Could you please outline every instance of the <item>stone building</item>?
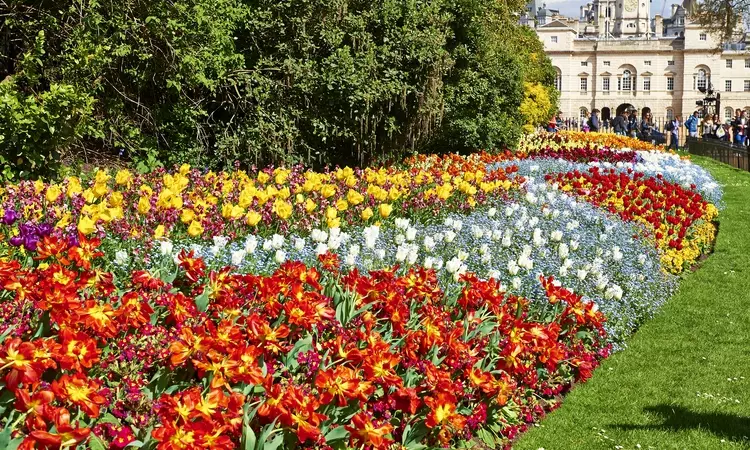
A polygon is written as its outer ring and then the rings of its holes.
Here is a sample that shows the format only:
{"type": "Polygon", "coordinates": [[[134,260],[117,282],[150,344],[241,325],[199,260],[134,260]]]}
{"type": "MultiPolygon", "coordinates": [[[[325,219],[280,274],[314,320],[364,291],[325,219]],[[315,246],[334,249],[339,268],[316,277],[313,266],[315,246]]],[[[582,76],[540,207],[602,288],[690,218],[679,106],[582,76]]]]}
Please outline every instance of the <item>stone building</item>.
{"type": "Polygon", "coordinates": [[[566,18],[532,2],[522,22],[534,27],[558,73],[556,84],[561,93],[560,108],[565,117],[579,117],[595,108],[602,110],[602,118],[612,117],[624,109],[635,109],[640,113],[650,111],[655,118],[668,119],[676,115],[683,117],[701,107],[695,103],[706,98],[706,91],[711,89],[720,94],[720,116],[725,120],[733,115],[734,108],[750,109],[750,45],[746,44],[747,33],[739,33],[735,42],[719,46],[713,36],[690,21],[691,0],[682,5],[672,5],[665,18],[659,13],[652,15],[650,0],[595,0],[582,8],[579,19],[566,18]]]}

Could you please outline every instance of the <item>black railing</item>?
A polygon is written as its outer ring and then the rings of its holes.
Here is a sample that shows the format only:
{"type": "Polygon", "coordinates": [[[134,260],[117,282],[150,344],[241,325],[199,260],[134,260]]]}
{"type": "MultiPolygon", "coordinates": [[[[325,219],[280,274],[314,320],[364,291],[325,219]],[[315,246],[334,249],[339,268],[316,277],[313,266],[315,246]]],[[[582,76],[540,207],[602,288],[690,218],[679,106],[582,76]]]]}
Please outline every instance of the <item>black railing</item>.
{"type": "Polygon", "coordinates": [[[691,154],[708,157],[743,170],[750,171],[750,157],[748,147],[711,139],[701,139],[688,137],[686,143],[688,152],[691,154]]]}

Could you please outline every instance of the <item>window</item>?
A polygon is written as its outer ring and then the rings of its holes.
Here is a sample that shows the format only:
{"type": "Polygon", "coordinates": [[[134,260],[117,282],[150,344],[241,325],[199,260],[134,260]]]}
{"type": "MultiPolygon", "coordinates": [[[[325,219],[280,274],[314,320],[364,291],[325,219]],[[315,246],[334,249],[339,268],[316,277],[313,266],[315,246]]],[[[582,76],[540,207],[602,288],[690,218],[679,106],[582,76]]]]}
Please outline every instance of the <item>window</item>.
{"type": "Polygon", "coordinates": [[[699,36],[699,40],[702,41],[706,41],[707,39],[707,35],[705,33],[701,33],[699,36]]]}
{"type": "Polygon", "coordinates": [[[750,68],[750,59],[746,59],[745,62],[745,68],[750,68]]]}
{"type": "Polygon", "coordinates": [[[725,91],[727,92],[731,92],[732,90],[732,81],[730,80],[725,80],[725,91]]]}
{"type": "Polygon", "coordinates": [[[644,65],[647,66],[651,66],[651,62],[649,59],[648,61],[644,61],[644,65]]]}
{"type": "Polygon", "coordinates": [[[646,91],[650,91],[651,89],[651,84],[650,77],[644,77],[643,80],[643,90],[646,91]]]}
{"type": "Polygon", "coordinates": [[[667,91],[674,91],[674,77],[667,77],[667,91]]]}
{"type": "Polygon", "coordinates": [[[561,92],[562,90],[562,78],[561,71],[558,69],[556,69],[555,88],[559,91],[561,92]]]}
{"type": "Polygon", "coordinates": [[[669,107],[666,111],[666,117],[667,121],[672,121],[674,118],[674,111],[670,108],[669,107]]]}
{"type": "Polygon", "coordinates": [[[581,124],[585,121],[588,114],[588,112],[587,108],[583,107],[581,107],[579,111],[579,119],[581,124]]]}
{"type": "Polygon", "coordinates": [[[744,80],[744,92],[750,92],[750,80],[744,80]]]}
{"type": "Polygon", "coordinates": [[[581,66],[584,67],[588,66],[588,61],[581,61],[581,66]]]}
{"type": "Polygon", "coordinates": [[[631,73],[628,69],[623,72],[622,81],[622,90],[624,91],[628,91],[632,90],[632,80],[631,73]]]}
{"type": "Polygon", "coordinates": [[[610,91],[610,78],[608,77],[606,77],[602,79],[602,90],[607,92],[610,91]]]}
{"type": "Polygon", "coordinates": [[[726,62],[726,67],[728,68],[732,68],[733,66],[733,60],[729,59],[727,59],[726,62]]]}
{"type": "Polygon", "coordinates": [[[725,110],[725,114],[724,119],[726,123],[730,122],[733,119],[734,113],[733,109],[730,107],[726,107],[725,110]]]}
{"type": "Polygon", "coordinates": [[[558,37],[556,36],[551,36],[551,42],[554,43],[558,43],[558,37]]]}
{"type": "Polygon", "coordinates": [[[674,60],[671,60],[667,62],[667,65],[670,66],[674,66],[674,60]]]}
{"type": "MultiPolygon", "coordinates": [[[[606,66],[610,66],[610,61],[603,61],[603,65],[606,66]]],[[[750,61],[749,59],[748,61],[750,61]]]]}
{"type": "Polygon", "coordinates": [[[588,79],[586,77],[582,77],[580,80],[580,84],[581,92],[587,92],[588,79]]]}
{"type": "Polygon", "coordinates": [[[699,69],[698,72],[696,79],[696,88],[699,90],[705,90],[707,86],[707,82],[708,78],[707,73],[704,69],[699,69]]]}

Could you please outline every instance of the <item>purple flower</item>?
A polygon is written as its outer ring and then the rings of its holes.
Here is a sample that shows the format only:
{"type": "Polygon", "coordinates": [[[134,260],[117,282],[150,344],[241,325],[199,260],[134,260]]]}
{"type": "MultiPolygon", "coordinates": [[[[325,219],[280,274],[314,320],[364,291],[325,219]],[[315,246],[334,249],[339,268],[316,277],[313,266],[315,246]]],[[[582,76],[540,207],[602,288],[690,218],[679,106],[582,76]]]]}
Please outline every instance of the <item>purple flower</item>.
{"type": "Polygon", "coordinates": [[[4,224],[9,226],[13,224],[18,219],[18,215],[15,211],[11,209],[7,209],[4,214],[4,215],[0,221],[4,224]]]}
{"type": "Polygon", "coordinates": [[[15,247],[19,247],[24,244],[24,240],[23,236],[19,235],[10,238],[10,244],[15,247]]]}

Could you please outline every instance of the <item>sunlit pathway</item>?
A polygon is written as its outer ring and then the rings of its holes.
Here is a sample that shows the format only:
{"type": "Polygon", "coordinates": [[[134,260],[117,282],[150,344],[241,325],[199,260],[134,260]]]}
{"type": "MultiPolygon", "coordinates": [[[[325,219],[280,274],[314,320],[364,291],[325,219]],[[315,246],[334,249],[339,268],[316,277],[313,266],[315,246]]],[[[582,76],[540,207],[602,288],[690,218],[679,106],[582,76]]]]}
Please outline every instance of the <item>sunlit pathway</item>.
{"type": "Polygon", "coordinates": [[[562,407],[544,420],[539,427],[526,434],[514,447],[518,449],[649,449],[701,449],[750,448],[750,173],[738,171],[706,159],[694,158],[714,175],[724,188],[726,207],[720,217],[720,230],[715,252],[696,272],[685,276],[679,292],[654,319],[646,323],[629,341],[629,348],[606,360],[589,382],[574,389],[563,402],[562,407]]]}

